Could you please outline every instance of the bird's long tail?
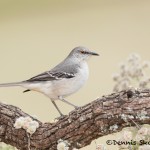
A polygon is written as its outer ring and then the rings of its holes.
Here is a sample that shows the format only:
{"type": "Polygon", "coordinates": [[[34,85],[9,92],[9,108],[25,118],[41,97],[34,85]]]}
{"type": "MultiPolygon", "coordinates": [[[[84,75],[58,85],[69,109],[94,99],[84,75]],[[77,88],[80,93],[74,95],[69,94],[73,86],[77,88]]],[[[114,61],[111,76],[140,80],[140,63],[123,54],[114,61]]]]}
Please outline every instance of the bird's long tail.
{"type": "Polygon", "coordinates": [[[5,87],[18,86],[22,86],[23,82],[15,82],[11,83],[6,83],[0,84],[0,87],[5,87]]]}

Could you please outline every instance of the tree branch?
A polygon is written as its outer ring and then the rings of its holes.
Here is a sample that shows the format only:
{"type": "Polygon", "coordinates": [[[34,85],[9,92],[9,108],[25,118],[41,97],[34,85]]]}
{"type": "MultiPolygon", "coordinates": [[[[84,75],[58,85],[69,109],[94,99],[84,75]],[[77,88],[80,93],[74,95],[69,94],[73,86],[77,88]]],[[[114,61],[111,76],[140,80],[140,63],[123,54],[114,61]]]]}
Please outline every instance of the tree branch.
{"type": "MultiPolygon", "coordinates": [[[[79,108],[78,110],[74,110],[70,112],[68,116],[66,116],[55,123],[43,123],[30,116],[33,119],[39,122],[40,126],[37,130],[31,137],[31,143],[30,149],[43,150],[56,150],[57,145],[57,141],[60,139],[67,140],[70,144],[70,150],[74,148],[78,148],[78,149],[90,144],[96,138],[116,132],[121,131],[122,128],[135,125],[134,122],[138,124],[150,124],[150,90],[148,89],[146,90],[135,90],[123,91],[99,98],[84,106],[79,108]],[[130,120],[126,121],[122,116],[132,116],[133,121],[130,120]],[[117,125],[117,128],[112,128],[117,125]]],[[[25,113],[20,109],[14,106],[0,103],[0,141],[1,141],[16,147],[22,150],[28,150],[28,140],[26,132],[24,129],[15,129],[14,126],[15,121],[18,117],[25,116],[29,116],[29,115],[25,113]]]]}

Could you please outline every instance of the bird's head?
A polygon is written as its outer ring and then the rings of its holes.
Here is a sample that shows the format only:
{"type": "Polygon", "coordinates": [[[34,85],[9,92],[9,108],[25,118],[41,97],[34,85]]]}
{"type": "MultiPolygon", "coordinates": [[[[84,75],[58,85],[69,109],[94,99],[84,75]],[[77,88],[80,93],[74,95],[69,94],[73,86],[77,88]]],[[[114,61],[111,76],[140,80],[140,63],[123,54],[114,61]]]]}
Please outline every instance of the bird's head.
{"type": "Polygon", "coordinates": [[[73,57],[79,60],[80,61],[84,60],[83,61],[89,60],[88,59],[92,56],[98,56],[100,55],[96,53],[92,51],[91,52],[88,48],[80,46],[78,47],[76,47],[70,52],[69,57],[73,57]]]}

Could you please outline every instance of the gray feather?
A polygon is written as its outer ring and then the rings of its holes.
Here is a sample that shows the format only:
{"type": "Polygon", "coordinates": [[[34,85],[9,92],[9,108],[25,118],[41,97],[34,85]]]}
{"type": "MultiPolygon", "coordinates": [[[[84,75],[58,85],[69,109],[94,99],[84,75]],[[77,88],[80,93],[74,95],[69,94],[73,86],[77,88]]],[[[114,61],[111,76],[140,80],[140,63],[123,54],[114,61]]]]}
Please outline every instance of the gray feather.
{"type": "Polygon", "coordinates": [[[25,81],[27,82],[31,82],[44,81],[48,81],[59,80],[65,78],[71,78],[75,77],[76,72],[77,73],[79,66],[75,64],[71,65],[70,65],[65,61],[64,61],[58,65],[51,70],[40,74],[36,76],[31,78],[28,80],[25,81]]]}
{"type": "Polygon", "coordinates": [[[28,89],[24,91],[22,92],[25,93],[30,91],[32,91],[28,89]]]}

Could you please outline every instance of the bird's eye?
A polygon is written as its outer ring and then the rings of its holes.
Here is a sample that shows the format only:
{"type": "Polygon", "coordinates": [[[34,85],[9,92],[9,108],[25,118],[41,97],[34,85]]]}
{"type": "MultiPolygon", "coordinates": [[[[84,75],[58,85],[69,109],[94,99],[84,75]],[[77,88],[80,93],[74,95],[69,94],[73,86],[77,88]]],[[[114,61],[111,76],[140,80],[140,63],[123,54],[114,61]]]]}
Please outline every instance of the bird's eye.
{"type": "Polygon", "coordinates": [[[85,51],[81,50],[80,52],[83,54],[85,54],[85,51]]]}

